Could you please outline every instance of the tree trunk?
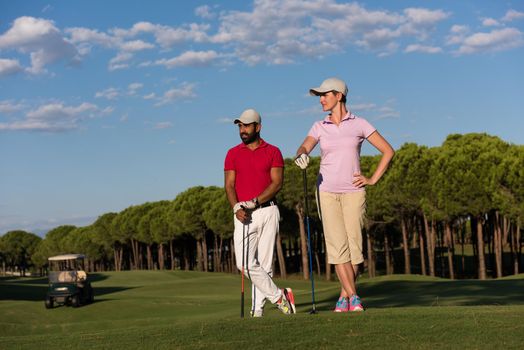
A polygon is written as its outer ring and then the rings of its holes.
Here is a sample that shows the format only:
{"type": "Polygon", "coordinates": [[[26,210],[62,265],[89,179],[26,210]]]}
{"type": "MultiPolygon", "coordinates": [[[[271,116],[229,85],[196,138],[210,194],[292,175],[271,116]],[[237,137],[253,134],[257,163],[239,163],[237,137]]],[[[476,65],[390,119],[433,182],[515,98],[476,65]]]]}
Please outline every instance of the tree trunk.
{"type": "Polygon", "coordinates": [[[219,272],[220,267],[219,264],[218,259],[220,252],[219,254],[218,247],[218,235],[214,234],[213,235],[213,267],[212,271],[217,272],[219,272]]]}
{"type": "Polygon", "coordinates": [[[113,246],[113,256],[114,270],[116,271],[120,271],[121,266],[119,260],[119,252],[117,247],[115,246],[113,246]]]}
{"type": "Polygon", "coordinates": [[[160,270],[164,270],[165,266],[165,258],[164,249],[164,245],[165,244],[162,243],[158,244],[158,265],[160,270]]]}
{"type": "Polygon", "coordinates": [[[434,251],[435,253],[434,246],[434,237],[433,224],[430,230],[427,218],[425,214],[423,214],[424,225],[426,234],[427,256],[428,254],[429,270],[430,276],[435,276],[435,262],[434,251]]]}
{"type": "Polygon", "coordinates": [[[454,247],[453,232],[451,226],[449,222],[445,222],[445,242],[447,249],[448,264],[449,276],[450,279],[455,279],[454,266],[454,247]]]}
{"type": "Polygon", "coordinates": [[[295,212],[299,221],[300,246],[301,254],[301,260],[303,273],[303,277],[305,280],[309,279],[308,257],[307,242],[304,220],[304,215],[303,210],[301,204],[295,204],[295,212]]]}
{"type": "Polygon", "coordinates": [[[236,267],[236,259],[234,245],[234,240],[232,239],[230,239],[230,250],[229,248],[230,254],[230,259],[231,273],[239,273],[238,269],[236,267]]]}
{"type": "Polygon", "coordinates": [[[401,220],[402,240],[403,244],[404,258],[404,273],[407,274],[411,274],[410,252],[409,242],[408,235],[408,231],[405,219],[404,215],[403,217],[402,215],[401,220]]]}
{"type": "Polygon", "coordinates": [[[147,245],[146,249],[147,259],[147,268],[148,270],[152,270],[152,266],[153,264],[152,260],[151,245],[147,245]]]}
{"type": "Polygon", "coordinates": [[[520,262],[522,254],[521,238],[520,225],[520,218],[521,217],[517,218],[516,231],[516,259],[515,263],[516,263],[515,269],[516,273],[514,274],[518,274],[521,269],[520,268],[520,262]]]}
{"type": "MultiPolygon", "coordinates": [[[[190,249],[193,249],[192,245],[191,247],[187,242],[185,242],[184,247],[184,269],[185,271],[189,271],[191,268],[191,261],[189,253],[190,253],[190,249]]],[[[198,250],[198,245],[197,248],[198,250]]]]}
{"type": "Polygon", "coordinates": [[[388,233],[384,231],[384,250],[386,266],[386,274],[388,275],[393,274],[394,270],[392,264],[390,251],[390,247],[388,233]]]}
{"type": "Polygon", "coordinates": [[[132,254],[130,258],[130,261],[131,269],[135,270],[138,269],[138,248],[137,241],[133,239],[131,239],[130,242],[132,254]]]}
{"type": "Polygon", "coordinates": [[[138,269],[143,270],[143,244],[141,243],[137,240],[136,242],[138,250],[138,269]]]}
{"type": "Polygon", "coordinates": [[[425,250],[425,240],[423,231],[424,231],[420,222],[420,216],[417,220],[417,225],[419,241],[420,260],[421,266],[421,274],[423,275],[427,275],[426,263],[425,250]]]}
{"type": "Polygon", "coordinates": [[[169,243],[170,250],[170,254],[171,270],[175,270],[176,266],[175,265],[175,258],[174,253],[173,240],[170,240],[169,243]]]}
{"type": "Polygon", "coordinates": [[[503,228],[502,247],[502,253],[505,247],[506,249],[509,245],[510,223],[511,225],[509,217],[503,216],[503,228]]]}
{"type": "Polygon", "coordinates": [[[485,262],[484,245],[483,232],[482,221],[482,217],[478,217],[476,221],[477,221],[477,243],[478,265],[478,277],[481,281],[486,279],[486,269],[485,262]]]}
{"type": "Polygon", "coordinates": [[[203,239],[201,240],[202,248],[201,253],[202,251],[203,270],[205,272],[209,271],[208,256],[207,241],[205,231],[203,234],[203,239]]]}
{"type": "Polygon", "coordinates": [[[368,270],[368,276],[371,278],[376,276],[375,257],[374,251],[373,248],[373,241],[371,236],[368,231],[367,233],[366,231],[367,243],[367,250],[368,270]]]}
{"type": "Polygon", "coordinates": [[[496,274],[497,278],[503,277],[502,266],[502,255],[503,251],[502,234],[502,229],[503,224],[502,222],[503,218],[501,218],[500,214],[497,210],[495,213],[494,232],[494,242],[495,258],[496,274]]]}
{"type": "Polygon", "coordinates": [[[202,245],[201,243],[202,239],[198,239],[196,242],[196,246],[197,250],[196,254],[197,264],[197,270],[199,271],[203,271],[203,265],[202,256],[203,258],[202,249],[202,245]]]}
{"type": "Polygon", "coordinates": [[[218,261],[217,260],[218,266],[218,268],[220,272],[224,272],[225,270],[223,267],[223,241],[224,241],[222,237],[220,235],[219,238],[219,249],[217,253],[218,261]]]}
{"type": "Polygon", "coordinates": [[[279,269],[281,278],[286,279],[287,277],[287,273],[285,264],[285,260],[282,248],[282,244],[280,232],[277,232],[276,241],[276,245],[277,257],[279,265],[279,269]]]}

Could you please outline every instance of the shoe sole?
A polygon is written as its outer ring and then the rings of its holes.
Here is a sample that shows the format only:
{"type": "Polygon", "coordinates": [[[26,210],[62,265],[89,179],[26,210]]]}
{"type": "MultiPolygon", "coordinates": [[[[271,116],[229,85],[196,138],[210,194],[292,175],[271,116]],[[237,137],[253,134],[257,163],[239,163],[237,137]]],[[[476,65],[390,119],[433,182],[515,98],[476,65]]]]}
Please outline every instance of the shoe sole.
{"type": "Polygon", "coordinates": [[[296,310],[294,296],[292,292],[291,288],[285,288],[284,291],[285,296],[289,303],[291,307],[292,314],[296,314],[296,310]]]}

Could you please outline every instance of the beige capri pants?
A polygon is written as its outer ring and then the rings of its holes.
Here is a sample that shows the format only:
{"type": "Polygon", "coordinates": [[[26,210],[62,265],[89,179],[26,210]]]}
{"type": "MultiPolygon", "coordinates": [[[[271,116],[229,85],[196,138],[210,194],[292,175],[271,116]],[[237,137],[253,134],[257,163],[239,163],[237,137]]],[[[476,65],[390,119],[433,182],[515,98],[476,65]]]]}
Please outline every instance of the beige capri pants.
{"type": "Polygon", "coordinates": [[[344,193],[319,192],[319,199],[328,260],[329,264],[341,264],[350,262],[354,265],[358,265],[364,261],[362,245],[362,228],[364,220],[366,207],[366,193],[364,189],[363,191],[344,193]]]}

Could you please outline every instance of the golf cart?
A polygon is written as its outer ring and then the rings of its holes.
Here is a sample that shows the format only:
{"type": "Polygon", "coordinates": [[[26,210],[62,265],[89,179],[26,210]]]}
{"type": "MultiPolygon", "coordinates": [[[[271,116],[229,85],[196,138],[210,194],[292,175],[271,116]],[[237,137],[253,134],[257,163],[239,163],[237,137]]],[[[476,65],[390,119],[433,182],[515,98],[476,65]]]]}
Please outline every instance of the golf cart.
{"type": "Polygon", "coordinates": [[[45,307],[49,309],[54,307],[55,303],[59,305],[70,305],[74,307],[93,302],[94,298],[94,292],[87,275],[83,268],[85,255],[79,254],[67,254],[48,258],[49,264],[49,272],[48,277],[49,281],[49,285],[45,301],[45,307]]]}

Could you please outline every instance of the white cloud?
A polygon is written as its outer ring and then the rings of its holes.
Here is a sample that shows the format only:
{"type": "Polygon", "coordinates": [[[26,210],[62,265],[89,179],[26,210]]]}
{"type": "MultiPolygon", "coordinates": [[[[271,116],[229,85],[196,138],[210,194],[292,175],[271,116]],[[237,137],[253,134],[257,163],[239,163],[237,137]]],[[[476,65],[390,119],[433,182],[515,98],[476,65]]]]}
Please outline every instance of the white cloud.
{"type": "Polygon", "coordinates": [[[483,19],[482,20],[482,25],[487,27],[494,26],[500,26],[500,23],[496,20],[492,18],[485,18],[483,19]]]}
{"type": "Polygon", "coordinates": [[[400,113],[393,108],[388,106],[384,106],[386,107],[382,107],[378,109],[379,114],[377,118],[376,119],[378,120],[383,119],[394,118],[398,118],[400,117],[400,113]]]}
{"type": "Polygon", "coordinates": [[[154,106],[160,106],[171,103],[177,100],[181,100],[195,98],[196,94],[194,91],[196,84],[194,83],[189,83],[183,82],[180,87],[175,87],[165,92],[163,96],[159,100],[159,102],[154,106]]]}
{"type": "Polygon", "coordinates": [[[195,42],[200,43],[208,41],[208,36],[207,32],[210,27],[208,24],[197,24],[193,23],[185,27],[177,28],[157,25],[154,33],[156,40],[158,44],[165,48],[170,48],[175,46],[184,42],[195,42]]]}
{"type": "Polygon", "coordinates": [[[0,77],[5,76],[12,75],[17,73],[23,71],[23,67],[20,64],[18,60],[12,59],[4,59],[0,58],[0,77]]]}
{"type": "Polygon", "coordinates": [[[136,40],[132,41],[126,42],[120,45],[120,47],[123,51],[127,51],[134,52],[150,49],[153,49],[155,46],[152,44],[145,42],[141,40],[136,40]]]}
{"type": "Polygon", "coordinates": [[[128,85],[128,94],[131,95],[135,95],[139,89],[140,90],[143,86],[143,84],[141,83],[132,83],[128,85]]]}
{"type": "Polygon", "coordinates": [[[508,10],[504,17],[503,16],[502,21],[507,22],[513,21],[514,20],[518,20],[524,18],[524,12],[520,12],[512,9],[510,10],[508,10]]]}
{"type": "Polygon", "coordinates": [[[61,33],[55,26],[53,21],[32,17],[24,16],[16,19],[9,30],[0,36],[0,50],[15,50],[21,53],[30,55],[31,63],[31,67],[26,70],[34,74],[46,73],[45,66],[58,61],[64,60],[70,63],[78,62],[78,51],[72,43],[64,39],[61,33]]]}
{"type": "Polygon", "coordinates": [[[3,100],[5,101],[0,101],[0,113],[9,114],[21,111],[25,106],[19,103],[13,103],[13,101],[7,100],[3,100]]]}
{"type": "Polygon", "coordinates": [[[261,0],[255,2],[253,10],[249,12],[237,11],[222,13],[218,32],[210,36],[211,42],[225,44],[234,48],[234,56],[244,62],[251,65],[262,63],[271,64],[292,63],[299,57],[320,59],[327,55],[342,51],[348,46],[355,46],[384,55],[395,52],[404,38],[415,38],[425,41],[435,29],[438,23],[448,18],[450,14],[444,11],[419,8],[410,8],[401,12],[370,10],[357,3],[338,3],[332,0],[313,0],[309,1],[291,0],[283,1],[261,0]]]}
{"type": "Polygon", "coordinates": [[[164,65],[168,68],[171,68],[185,66],[207,66],[220,56],[213,49],[208,51],[188,51],[178,56],[168,60],[164,59],[158,60],[154,64],[160,65],[164,65]]]}
{"type": "Polygon", "coordinates": [[[376,104],[372,103],[360,103],[358,104],[351,104],[351,110],[356,111],[365,111],[372,110],[376,108],[376,104]]]}
{"type": "Polygon", "coordinates": [[[446,40],[446,44],[449,45],[454,45],[462,43],[469,32],[469,27],[468,27],[464,25],[453,25],[450,30],[451,34],[447,36],[446,40]]]}
{"type": "Polygon", "coordinates": [[[111,87],[104,90],[97,92],[96,91],[95,98],[104,98],[110,100],[115,100],[120,96],[120,92],[118,89],[111,87]]]}
{"type": "Polygon", "coordinates": [[[77,44],[84,43],[95,44],[103,47],[110,48],[118,47],[121,41],[117,38],[111,36],[105,33],[102,33],[97,30],[79,27],[74,27],[65,29],[65,32],[69,34],[71,42],[77,44]]]}
{"type": "Polygon", "coordinates": [[[215,12],[214,14],[210,6],[206,5],[202,5],[204,6],[200,6],[195,9],[195,15],[205,19],[212,19],[216,17],[215,12]]]}
{"type": "Polygon", "coordinates": [[[101,114],[108,115],[113,113],[114,111],[114,107],[110,106],[108,107],[107,107],[100,111],[101,114]]]}
{"type": "Polygon", "coordinates": [[[7,123],[0,123],[0,131],[5,131],[9,130],[14,131],[20,130],[33,131],[39,131],[56,132],[77,129],[82,121],[88,118],[92,118],[100,113],[99,108],[93,104],[84,102],[77,106],[67,106],[60,102],[53,102],[39,107],[28,112],[24,118],[7,123]]]}
{"type": "Polygon", "coordinates": [[[147,100],[152,99],[154,99],[156,97],[155,93],[150,93],[152,94],[149,94],[142,97],[147,100]]]}
{"type": "Polygon", "coordinates": [[[155,124],[153,128],[156,129],[165,129],[173,127],[173,123],[171,122],[159,122],[155,124]]]}
{"type": "Polygon", "coordinates": [[[409,8],[404,10],[404,12],[409,22],[410,22],[426,26],[427,25],[433,25],[438,22],[443,20],[450,16],[450,14],[444,11],[440,10],[430,10],[422,8],[409,8]]]}
{"type": "Polygon", "coordinates": [[[504,28],[506,29],[494,30],[488,33],[476,33],[465,38],[461,44],[457,52],[459,54],[471,54],[481,52],[491,52],[512,49],[524,45],[524,40],[523,33],[519,30],[515,28],[504,28]]]}
{"type": "Polygon", "coordinates": [[[416,44],[410,44],[412,45],[408,45],[404,51],[406,53],[418,52],[423,53],[431,54],[440,53],[443,51],[440,47],[428,46],[416,44]]]}
{"type": "Polygon", "coordinates": [[[127,62],[133,58],[134,57],[132,53],[126,52],[122,52],[110,60],[108,67],[108,70],[111,71],[128,68],[130,66],[127,62]]]}

